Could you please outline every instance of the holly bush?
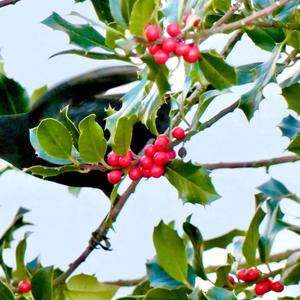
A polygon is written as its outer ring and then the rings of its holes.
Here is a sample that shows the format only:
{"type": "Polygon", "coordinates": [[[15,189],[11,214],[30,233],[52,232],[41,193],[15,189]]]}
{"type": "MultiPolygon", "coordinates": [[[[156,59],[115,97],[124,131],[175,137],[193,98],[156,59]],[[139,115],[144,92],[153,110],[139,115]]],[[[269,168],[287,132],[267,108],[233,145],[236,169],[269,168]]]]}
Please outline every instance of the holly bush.
{"type": "MultiPolygon", "coordinates": [[[[118,300],[151,299],[195,300],[210,299],[253,299],[269,293],[276,295],[290,285],[298,285],[300,280],[300,249],[288,249],[281,253],[273,253],[272,247],[278,234],[284,229],[300,235],[299,217],[289,217],[282,207],[283,200],[299,207],[300,198],[274,177],[257,187],[253,217],[246,231],[237,229],[211,239],[204,239],[199,228],[192,224],[192,214],[187,218],[178,233],[173,222],[166,224],[162,221],[153,229],[153,242],[156,254],[146,262],[146,275],[136,280],[122,280],[100,283],[96,277],[88,274],[72,275],[95,249],[111,250],[109,235],[122,209],[141,181],[154,180],[159,184],[162,176],[178,191],[178,198],[184,203],[194,204],[194,209],[222,200],[211,179],[211,173],[221,168],[270,168],[274,165],[299,161],[300,157],[299,83],[300,13],[298,0],[234,0],[91,0],[99,20],[91,20],[77,13],[73,13],[87,24],[74,24],[54,12],[41,23],[67,34],[74,49],[63,50],[53,56],[71,54],[90,59],[119,61],[121,66],[104,68],[69,80],[49,90],[42,88],[29,97],[24,88],[1,69],[0,80],[0,157],[11,164],[7,169],[14,168],[41,178],[74,187],[91,187],[101,189],[109,199],[111,204],[106,216],[92,234],[86,248],[64,271],[52,266],[43,266],[38,258],[30,262],[25,261],[28,233],[18,243],[16,249],[16,268],[12,268],[5,263],[4,254],[12,245],[14,232],[29,223],[24,219],[28,209],[20,208],[12,222],[0,237],[0,263],[3,273],[0,283],[1,299],[71,300],[92,299],[111,300],[120,287],[133,286],[131,294],[118,300]],[[264,90],[270,83],[276,84],[285,100],[290,112],[278,125],[284,137],[290,140],[286,151],[294,154],[256,161],[202,164],[186,159],[187,151],[185,146],[198,134],[203,132],[239,108],[250,122],[264,99],[264,90]],[[255,45],[269,54],[265,61],[234,66],[227,59],[243,36],[250,38],[255,45]],[[209,118],[203,117],[214,103],[226,95],[231,95],[236,87],[243,87],[238,99],[209,118]],[[220,265],[208,265],[204,255],[213,247],[227,250],[227,261],[220,265]],[[220,51],[209,49],[204,42],[215,38],[220,33],[226,35],[226,41],[220,51]],[[121,93],[112,93],[110,89],[123,86],[121,93]]],[[[1,0],[0,8],[19,1],[1,0]]],[[[278,299],[296,299],[287,295],[278,299]]]]}

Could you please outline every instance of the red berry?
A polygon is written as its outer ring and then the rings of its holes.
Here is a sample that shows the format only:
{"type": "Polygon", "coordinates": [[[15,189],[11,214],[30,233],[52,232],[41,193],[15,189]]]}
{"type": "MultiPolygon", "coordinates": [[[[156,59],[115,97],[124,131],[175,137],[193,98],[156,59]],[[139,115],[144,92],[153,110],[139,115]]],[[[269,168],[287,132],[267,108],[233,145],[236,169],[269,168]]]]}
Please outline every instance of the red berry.
{"type": "Polygon", "coordinates": [[[283,285],[280,281],[277,281],[272,283],[272,287],[271,287],[273,291],[278,292],[280,292],[284,290],[284,286],[283,285]]]}
{"type": "Polygon", "coordinates": [[[154,55],[160,48],[161,50],[161,45],[157,44],[159,45],[149,45],[147,46],[148,52],[152,55],[154,55]]]}
{"type": "Polygon", "coordinates": [[[24,293],[28,293],[31,289],[31,283],[29,281],[23,280],[21,281],[20,281],[18,285],[18,289],[19,293],[24,294],[24,293]]]}
{"type": "Polygon", "coordinates": [[[154,55],[154,60],[159,64],[165,64],[168,60],[170,56],[169,53],[161,49],[159,49],[154,55]]]}
{"type": "Polygon", "coordinates": [[[153,159],[151,157],[144,155],[146,156],[143,156],[141,157],[139,162],[143,169],[150,169],[153,165],[153,159]]]}
{"type": "Polygon", "coordinates": [[[107,156],[107,161],[110,166],[119,166],[119,157],[121,157],[113,152],[110,152],[107,156]]]}
{"type": "Polygon", "coordinates": [[[153,158],[154,163],[157,165],[164,165],[168,163],[169,159],[168,154],[165,152],[159,152],[155,153],[155,154],[153,158]]]}
{"type": "Polygon", "coordinates": [[[233,276],[229,275],[228,278],[228,280],[232,285],[235,284],[235,280],[233,276]]]}
{"type": "MultiPolygon", "coordinates": [[[[185,13],[183,17],[183,24],[186,25],[190,16],[192,15],[192,12],[187,12],[189,13],[185,13]]],[[[194,27],[198,27],[200,22],[200,20],[198,19],[196,19],[193,24],[194,27]]]]}
{"type": "Polygon", "coordinates": [[[200,57],[200,53],[197,47],[194,45],[195,46],[190,46],[189,50],[188,51],[184,56],[184,60],[189,63],[194,63],[198,61],[200,57]]]}
{"type": "Polygon", "coordinates": [[[145,154],[146,156],[153,157],[156,152],[156,149],[154,145],[152,144],[148,144],[145,148],[145,154]]]}
{"type": "Polygon", "coordinates": [[[255,291],[256,295],[263,295],[271,290],[272,284],[272,282],[268,279],[257,283],[255,286],[255,291]]]}
{"type": "Polygon", "coordinates": [[[177,42],[176,41],[174,38],[164,38],[162,42],[162,49],[167,52],[169,52],[169,53],[174,51],[176,47],[177,42]]]}
{"type": "Polygon", "coordinates": [[[142,176],[146,178],[150,178],[151,176],[151,170],[149,169],[142,169],[142,176]]]}
{"type": "Polygon", "coordinates": [[[129,154],[125,155],[123,155],[119,157],[119,164],[122,168],[126,168],[131,165],[132,159],[131,155],[129,154]]]}
{"type": "Polygon", "coordinates": [[[164,137],[159,137],[155,140],[154,144],[154,148],[155,146],[156,151],[166,151],[168,147],[169,141],[170,140],[168,140],[164,137]]]}
{"type": "Polygon", "coordinates": [[[180,127],[176,127],[172,130],[172,134],[174,138],[178,140],[182,140],[185,136],[185,134],[184,130],[180,127]]]}
{"type": "Polygon", "coordinates": [[[178,42],[176,45],[175,51],[174,51],[177,56],[183,56],[187,54],[190,49],[190,46],[184,42],[178,42]]]}
{"type": "Polygon", "coordinates": [[[172,37],[176,37],[180,35],[181,33],[181,28],[179,24],[175,23],[170,23],[167,27],[167,33],[172,37]]]}
{"type": "Polygon", "coordinates": [[[247,270],[246,281],[248,282],[252,282],[257,280],[260,276],[260,271],[254,268],[250,269],[247,270]]]}
{"type": "Polygon", "coordinates": [[[142,170],[137,166],[133,166],[135,167],[132,167],[128,173],[128,174],[130,178],[131,179],[135,181],[140,179],[142,176],[142,170]]]}
{"type": "Polygon", "coordinates": [[[151,176],[155,178],[159,178],[160,177],[164,174],[165,170],[163,166],[159,165],[153,165],[153,167],[151,169],[151,176]]]}
{"type": "Polygon", "coordinates": [[[158,26],[150,24],[148,24],[145,29],[144,32],[145,35],[148,41],[153,41],[153,42],[157,40],[160,36],[160,30],[158,26]]]}
{"type": "Polygon", "coordinates": [[[168,135],[166,134],[161,134],[156,138],[164,138],[168,144],[170,141],[170,139],[168,135]]]}
{"type": "Polygon", "coordinates": [[[168,156],[169,160],[172,160],[176,158],[176,152],[172,149],[168,149],[166,152],[168,156]]]}
{"type": "Polygon", "coordinates": [[[247,276],[248,270],[246,269],[242,269],[238,271],[237,276],[238,279],[246,282],[247,280],[247,276]]]}
{"type": "Polygon", "coordinates": [[[119,170],[114,170],[110,171],[107,175],[107,177],[108,181],[112,184],[116,184],[119,183],[122,177],[123,173],[119,170]]]}

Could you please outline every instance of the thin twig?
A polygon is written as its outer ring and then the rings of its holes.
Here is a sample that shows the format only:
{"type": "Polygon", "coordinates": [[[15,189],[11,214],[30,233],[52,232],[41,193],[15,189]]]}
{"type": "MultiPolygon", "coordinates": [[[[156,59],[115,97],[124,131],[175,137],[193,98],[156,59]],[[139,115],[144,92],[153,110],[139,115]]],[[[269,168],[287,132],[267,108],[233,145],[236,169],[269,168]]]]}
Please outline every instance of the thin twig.
{"type": "Polygon", "coordinates": [[[0,2],[0,8],[10,5],[13,5],[20,1],[21,0],[3,0],[1,1],[0,2]]]}
{"type": "Polygon", "coordinates": [[[122,287],[126,287],[135,286],[146,280],[147,280],[147,276],[143,276],[143,277],[135,279],[123,280],[109,281],[103,282],[104,284],[115,285],[122,287]]]}
{"type": "Polygon", "coordinates": [[[300,157],[296,155],[292,155],[290,156],[278,157],[269,159],[253,161],[239,162],[224,162],[216,163],[202,164],[206,169],[211,170],[223,169],[228,168],[232,169],[237,168],[253,168],[268,167],[274,165],[285,163],[295,162],[300,160],[300,157]]]}
{"type": "Polygon", "coordinates": [[[242,30],[237,30],[229,39],[223,49],[220,53],[220,55],[224,56],[226,58],[232,50],[237,43],[241,38],[244,33],[242,30]]]}

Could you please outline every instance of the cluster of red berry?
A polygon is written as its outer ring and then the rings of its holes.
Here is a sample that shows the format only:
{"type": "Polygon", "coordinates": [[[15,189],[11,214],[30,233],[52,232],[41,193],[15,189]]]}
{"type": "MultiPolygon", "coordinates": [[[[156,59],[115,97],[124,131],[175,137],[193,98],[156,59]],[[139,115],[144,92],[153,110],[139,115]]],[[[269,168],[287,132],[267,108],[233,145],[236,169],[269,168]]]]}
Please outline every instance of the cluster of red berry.
{"type": "MultiPolygon", "coordinates": [[[[119,155],[113,152],[110,152],[107,157],[107,161],[110,166],[118,168],[111,171],[107,174],[108,181],[112,184],[116,184],[120,182],[124,174],[128,169],[128,175],[130,179],[136,181],[143,177],[148,178],[152,177],[157,178],[161,177],[165,172],[165,167],[169,160],[175,159],[176,155],[175,151],[169,148],[170,139],[167,135],[163,134],[157,137],[153,144],[149,144],[145,147],[143,156],[139,157],[134,155],[130,149],[126,155],[119,155]]],[[[173,128],[172,134],[174,138],[180,140],[184,138],[185,134],[184,130],[180,127],[173,128]]]]}
{"type": "MultiPolygon", "coordinates": [[[[145,36],[148,42],[152,42],[147,47],[149,53],[153,56],[155,61],[159,64],[165,64],[173,53],[176,57],[183,57],[185,61],[189,63],[193,63],[197,62],[200,57],[200,53],[197,45],[193,43],[187,43],[182,34],[182,30],[181,26],[177,23],[171,23],[166,27],[166,31],[170,37],[164,37],[161,32],[161,29],[157,25],[149,24],[146,27],[144,31],[145,36]]],[[[191,14],[189,13],[184,16],[183,21],[184,26],[191,14]]],[[[197,20],[192,24],[196,27],[199,25],[199,21],[197,20]]]]}
{"type": "MultiPolygon", "coordinates": [[[[260,296],[272,290],[276,292],[280,292],[284,290],[284,287],[280,281],[273,282],[269,279],[264,279],[260,281],[257,282],[261,275],[260,271],[254,268],[249,268],[251,269],[243,269],[239,270],[237,274],[237,278],[242,281],[250,283],[252,282],[256,282],[254,290],[255,290],[256,295],[260,296]]],[[[235,280],[232,276],[228,276],[228,281],[233,285],[235,284],[235,280]]]]}
{"type": "Polygon", "coordinates": [[[18,291],[20,294],[24,294],[30,292],[31,290],[31,284],[30,282],[26,280],[23,280],[19,282],[18,287],[18,291]]]}

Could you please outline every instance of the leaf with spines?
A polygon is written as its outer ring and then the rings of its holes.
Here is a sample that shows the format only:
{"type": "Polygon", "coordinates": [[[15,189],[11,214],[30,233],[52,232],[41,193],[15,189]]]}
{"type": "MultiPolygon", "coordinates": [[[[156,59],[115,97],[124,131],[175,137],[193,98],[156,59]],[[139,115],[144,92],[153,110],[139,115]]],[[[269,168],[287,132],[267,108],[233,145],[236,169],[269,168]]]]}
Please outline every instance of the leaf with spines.
{"type": "Polygon", "coordinates": [[[32,281],[32,294],[34,297],[34,299],[49,300],[53,300],[53,267],[47,267],[40,270],[33,276],[32,281]]]}
{"type": "Polygon", "coordinates": [[[288,108],[296,112],[297,112],[298,116],[300,113],[300,105],[299,101],[300,89],[300,83],[296,83],[292,85],[288,87],[287,87],[282,90],[282,94],[286,100],[288,104],[288,108]]]}
{"type": "Polygon", "coordinates": [[[99,47],[104,49],[108,51],[112,51],[105,45],[105,38],[97,31],[93,27],[88,24],[84,25],[75,25],[67,21],[60,16],[56,13],[52,13],[49,17],[42,21],[43,24],[53,29],[62,31],[68,34],[71,43],[80,47],[86,50],[89,50],[95,47],[99,47]]]}
{"type": "Polygon", "coordinates": [[[216,287],[214,287],[208,291],[206,295],[208,298],[208,300],[237,300],[237,298],[233,292],[227,290],[227,289],[216,287]]]}
{"type": "Polygon", "coordinates": [[[204,205],[209,204],[213,201],[217,200],[219,196],[216,192],[206,169],[200,166],[193,165],[191,162],[186,162],[175,160],[169,163],[166,169],[166,176],[170,183],[177,189],[179,196],[183,202],[188,202],[196,204],[200,204],[204,205]]]}
{"type": "Polygon", "coordinates": [[[30,173],[33,175],[42,177],[43,178],[54,177],[64,173],[71,172],[84,172],[76,166],[72,165],[67,165],[56,167],[49,167],[40,165],[36,165],[28,168],[24,170],[25,172],[30,173]]]}
{"type": "Polygon", "coordinates": [[[84,118],[79,124],[80,135],[78,140],[79,150],[80,156],[82,160],[86,162],[91,163],[103,162],[104,158],[107,148],[107,144],[102,127],[95,121],[97,115],[93,114],[84,118]]]}
{"type": "Polygon", "coordinates": [[[286,117],[285,117],[278,126],[282,132],[283,136],[285,136],[291,139],[295,138],[298,133],[300,133],[300,123],[296,118],[291,115],[290,115],[286,117]]]}
{"type": "Polygon", "coordinates": [[[100,21],[104,22],[105,23],[110,23],[114,21],[114,20],[111,13],[109,4],[109,0],[100,0],[102,1],[96,0],[91,0],[92,3],[98,17],[100,21]]]}

